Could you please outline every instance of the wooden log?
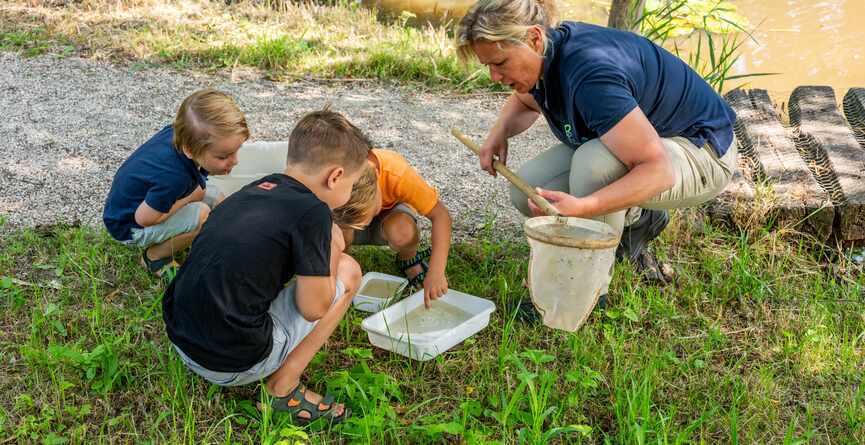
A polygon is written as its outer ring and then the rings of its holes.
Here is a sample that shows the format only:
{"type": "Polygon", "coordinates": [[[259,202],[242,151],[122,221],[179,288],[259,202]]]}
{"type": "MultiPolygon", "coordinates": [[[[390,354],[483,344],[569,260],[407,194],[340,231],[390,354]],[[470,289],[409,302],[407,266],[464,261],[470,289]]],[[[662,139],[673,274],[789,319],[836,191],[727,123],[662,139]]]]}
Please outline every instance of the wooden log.
{"type": "Polygon", "coordinates": [[[739,144],[740,154],[748,159],[753,167],[754,180],[771,188],[771,196],[762,196],[761,199],[771,199],[770,217],[779,225],[810,234],[820,242],[826,241],[832,233],[835,213],[830,197],[815,179],[796,146],[791,132],[782,125],[780,117],[766,91],[761,89],[747,90],[736,89],[728,93],[725,97],[737,115],[735,130],[739,144]]]}
{"type": "Polygon", "coordinates": [[[859,145],[852,131],[839,111],[833,89],[827,86],[799,86],[792,92],[789,102],[790,121],[796,128],[798,145],[816,178],[829,194],[836,209],[836,218],[834,236],[841,241],[856,241],[865,239],[865,153],[859,145]]]}
{"type": "Polygon", "coordinates": [[[729,223],[739,228],[748,228],[753,225],[751,217],[756,195],[755,189],[750,180],[746,177],[747,173],[741,169],[737,169],[731,181],[722,193],[704,205],[708,215],[714,219],[725,223],[729,223]]]}
{"type": "Polygon", "coordinates": [[[848,122],[853,129],[861,147],[865,150],[865,88],[851,88],[845,95],[843,102],[844,113],[848,122]]]}

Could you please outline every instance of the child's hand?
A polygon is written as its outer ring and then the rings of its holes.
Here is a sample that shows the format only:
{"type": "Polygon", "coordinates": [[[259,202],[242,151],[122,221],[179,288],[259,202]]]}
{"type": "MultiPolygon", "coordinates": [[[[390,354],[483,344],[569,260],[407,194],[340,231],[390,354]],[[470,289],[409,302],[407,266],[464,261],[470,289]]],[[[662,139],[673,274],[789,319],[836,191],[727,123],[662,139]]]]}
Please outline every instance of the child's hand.
{"type": "Polygon", "coordinates": [[[423,284],[424,288],[424,303],[426,308],[431,308],[430,301],[438,299],[448,291],[448,284],[447,279],[444,273],[437,273],[431,270],[429,270],[423,284]]]}

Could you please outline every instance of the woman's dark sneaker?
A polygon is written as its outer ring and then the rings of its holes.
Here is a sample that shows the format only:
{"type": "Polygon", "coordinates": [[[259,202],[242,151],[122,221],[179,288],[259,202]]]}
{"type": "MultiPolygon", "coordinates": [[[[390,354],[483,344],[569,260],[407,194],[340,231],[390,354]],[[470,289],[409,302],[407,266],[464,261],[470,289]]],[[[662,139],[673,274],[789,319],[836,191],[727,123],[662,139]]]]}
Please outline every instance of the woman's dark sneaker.
{"type": "MultiPolygon", "coordinates": [[[[532,325],[537,324],[542,322],[542,315],[539,313],[530,299],[524,299],[519,302],[517,313],[517,319],[526,324],[532,325]]],[[[597,310],[606,310],[608,303],[607,294],[603,294],[599,296],[599,299],[594,309],[597,310]]]]}
{"type": "Polygon", "coordinates": [[[642,209],[641,216],[638,221],[624,228],[622,237],[616,251],[616,256],[617,260],[626,259],[637,260],[649,242],[659,236],[669,222],[669,213],[665,210],[658,210],[642,209]]]}

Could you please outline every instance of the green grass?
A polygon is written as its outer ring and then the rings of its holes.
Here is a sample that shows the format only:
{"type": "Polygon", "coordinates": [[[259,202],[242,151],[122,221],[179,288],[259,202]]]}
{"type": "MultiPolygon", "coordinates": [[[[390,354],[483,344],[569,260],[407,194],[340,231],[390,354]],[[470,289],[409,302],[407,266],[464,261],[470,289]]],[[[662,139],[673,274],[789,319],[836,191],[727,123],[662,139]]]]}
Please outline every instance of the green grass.
{"type": "MultiPolygon", "coordinates": [[[[476,63],[464,66],[458,63],[450,32],[453,23],[425,26],[409,25],[410,14],[388,20],[379,19],[376,13],[353,2],[337,1],[322,5],[282,1],[184,2],[128,0],[120,1],[93,0],[44,6],[16,0],[5,9],[0,9],[0,49],[22,50],[28,56],[52,51],[118,60],[130,60],[138,66],[165,64],[181,69],[234,72],[237,68],[253,69],[260,75],[279,80],[304,78],[327,79],[368,79],[392,81],[430,88],[464,91],[505,89],[490,80],[488,71],[476,63]]],[[[637,28],[647,37],[675,52],[721,92],[726,80],[768,75],[757,73],[732,76],[731,72],[747,33],[744,20],[730,4],[720,0],[678,0],[667,4],[652,1],[637,28]]],[[[601,16],[598,5],[587,7],[584,1],[564,1],[563,19],[594,20],[601,16]]]]}
{"type": "MultiPolygon", "coordinates": [[[[351,309],[329,344],[315,359],[304,376],[313,389],[334,391],[355,410],[350,423],[330,430],[321,427],[295,428],[283,417],[257,411],[253,404],[263,396],[256,386],[226,389],[210,385],[185,370],[165,337],[159,300],[164,284],[146,274],[137,263],[137,252],[92,229],[63,227],[9,231],[0,241],[0,408],[0,443],[331,443],[343,441],[362,443],[556,443],[860,443],[865,434],[865,327],[862,270],[840,260],[827,261],[827,251],[796,238],[784,239],[764,231],[730,233],[679,214],[657,249],[676,269],[677,281],[665,287],[642,285],[628,265],[617,265],[609,310],[596,312],[577,333],[559,332],[514,321],[516,302],[528,295],[522,285],[528,252],[525,243],[496,243],[493,228],[478,240],[455,245],[448,273],[452,288],[494,300],[497,308],[486,330],[430,362],[420,363],[371,347],[359,325],[364,315],[351,309]]],[[[367,247],[353,251],[365,269],[396,273],[389,252],[367,247]]]]}
{"type": "Polygon", "coordinates": [[[65,42],[64,47],[85,56],[115,60],[130,60],[139,65],[166,64],[177,68],[216,71],[232,71],[238,68],[259,70],[259,75],[279,80],[304,78],[327,79],[369,79],[395,81],[426,87],[465,91],[480,89],[503,90],[491,82],[487,72],[475,64],[466,67],[459,64],[446,26],[406,26],[407,17],[389,21],[377,19],[375,12],[348,2],[335,2],[331,5],[283,2],[225,2],[113,1],[95,0],[54,6],[33,6],[28,2],[14,1],[0,11],[0,49],[23,50],[29,56],[49,51],[56,39],[65,42]]]}
{"type": "Polygon", "coordinates": [[[21,51],[25,56],[32,57],[54,51],[66,55],[70,54],[74,52],[74,48],[67,38],[61,35],[50,36],[42,27],[36,27],[31,29],[15,31],[6,31],[0,30],[0,50],[9,51],[21,51]]]}

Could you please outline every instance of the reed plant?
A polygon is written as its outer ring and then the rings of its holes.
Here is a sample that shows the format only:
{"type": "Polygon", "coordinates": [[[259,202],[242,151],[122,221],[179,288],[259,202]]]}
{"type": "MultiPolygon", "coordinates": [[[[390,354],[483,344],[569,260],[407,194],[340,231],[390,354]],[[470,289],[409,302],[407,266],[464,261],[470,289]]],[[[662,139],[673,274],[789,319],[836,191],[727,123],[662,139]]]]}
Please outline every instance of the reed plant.
{"type": "Polygon", "coordinates": [[[735,73],[742,46],[749,39],[756,42],[752,32],[748,31],[744,19],[734,13],[734,7],[725,0],[673,0],[668,2],[648,3],[643,14],[635,20],[632,28],[659,45],[669,48],[695,70],[715,89],[722,94],[730,81],[779,74],[770,72],[748,73],[735,73]],[[683,20],[683,16],[696,16],[696,20],[683,20]]]}

